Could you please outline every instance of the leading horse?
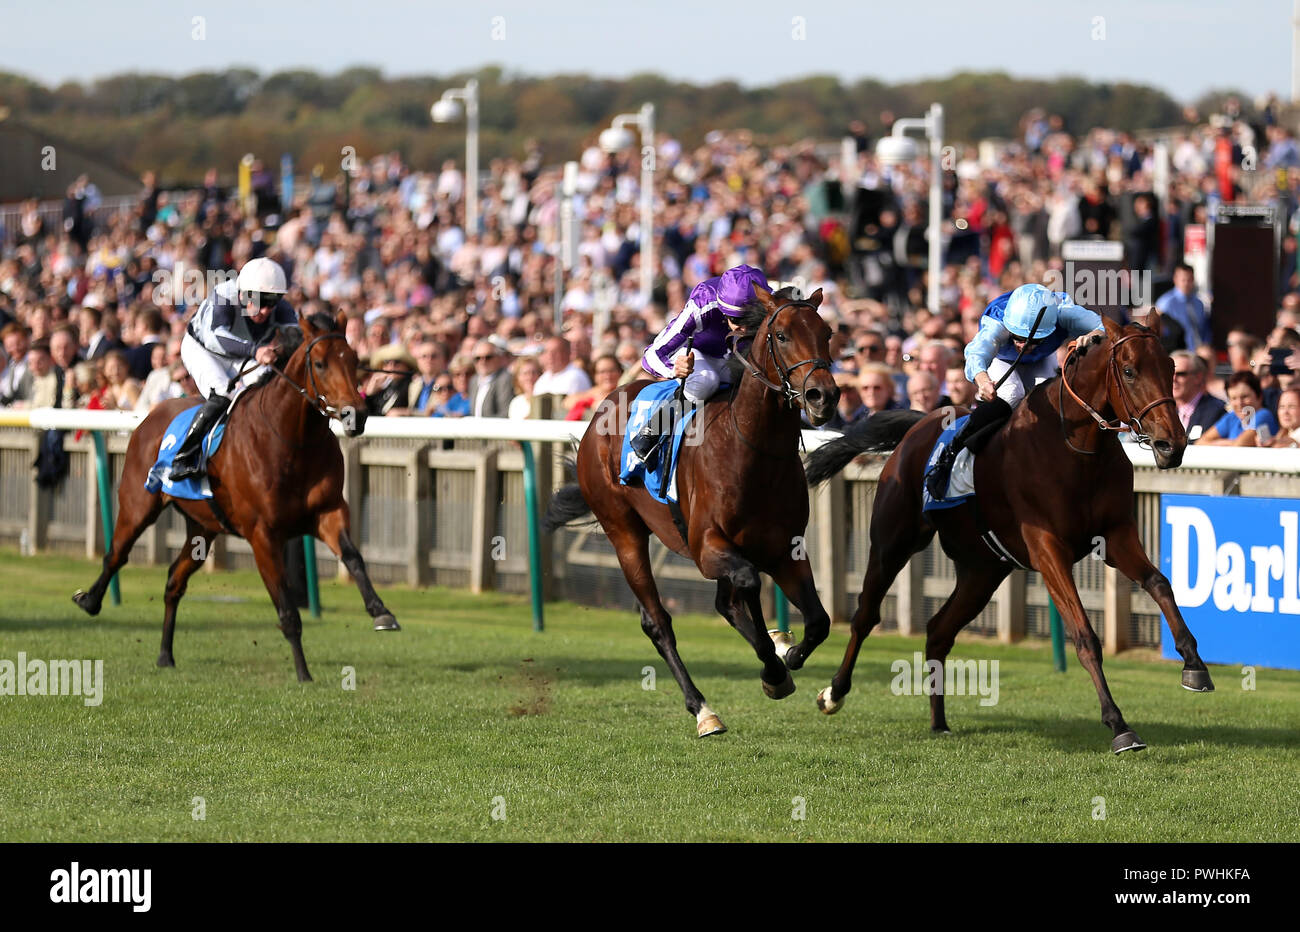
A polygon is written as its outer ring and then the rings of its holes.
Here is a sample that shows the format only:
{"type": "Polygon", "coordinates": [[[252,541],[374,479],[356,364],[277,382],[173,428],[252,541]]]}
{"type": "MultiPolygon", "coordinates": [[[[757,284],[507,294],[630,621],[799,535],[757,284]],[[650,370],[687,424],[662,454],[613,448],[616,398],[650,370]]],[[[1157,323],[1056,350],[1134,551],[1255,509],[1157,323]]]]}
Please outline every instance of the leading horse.
{"type": "Polygon", "coordinates": [[[651,532],[672,550],[693,560],[705,578],[718,581],[715,608],[749,641],[763,665],[760,684],[768,697],[780,700],[795,690],[790,670],[797,670],[829,631],[829,617],[819,601],[802,541],[809,514],[807,486],[799,453],[801,406],[815,425],[824,423],[835,411],[839,393],[830,372],[829,328],[817,313],[822,297],[820,290],[803,301],[789,288],[773,294],[755,287],[756,298],[740,322],[750,344],[735,354],[742,368],[731,392],[708,402],[696,416],[703,419],[698,444],[683,444],[677,466],[677,493],[687,535],[680,533],[668,506],[655,500],[642,486],[619,484],[622,440],[631,400],[651,382],[635,381],[604,399],[579,447],[576,464],[577,482],[559,489],[548,507],[546,526],[552,530],[591,511],[612,543],[628,583],[639,602],[642,626],[678,682],[701,738],[727,730],[691,679],[677,651],[671,619],[660,598],[652,572],[648,546],[651,532]],[[760,601],[760,572],[769,574],[805,616],[804,641],[793,646],[766,633],[760,601]]]}
{"type": "MultiPolygon", "coordinates": [[[[975,499],[949,510],[922,511],[922,485],[929,455],[951,411],[881,413],[809,456],[809,482],[823,482],[860,453],[895,448],[880,476],[871,523],[868,565],[845,656],[830,685],[818,694],[818,707],[829,715],[839,710],[851,687],[852,671],[863,641],[880,620],[880,606],[892,582],[910,558],[929,544],[936,532],[958,575],[953,593],[927,625],[926,659],[937,662],[939,674],[958,632],[982,610],[1015,563],[1038,571],[1064,620],[1081,664],[1093,679],[1115,754],[1146,747],[1117,708],[1103,675],[1101,649],[1072,578],[1072,565],[1104,543],[1104,561],[1141,585],[1162,610],[1184,662],[1182,685],[1192,691],[1212,691],[1212,680],[1176,604],[1170,584],[1145,555],[1134,516],[1133,468],[1115,433],[1125,423],[1136,439],[1151,446],[1159,469],[1179,466],[1187,441],[1172,395],[1172,361],[1159,343],[1158,314],[1145,325],[1104,321],[1105,335],[1095,346],[1070,350],[1061,375],[1035,388],[975,459],[975,499]]],[[[932,730],[948,732],[941,687],[930,694],[932,730]]]]}
{"type": "Polygon", "coordinates": [[[187,540],[169,570],[165,592],[163,634],[157,666],[175,666],[172,647],[177,607],[191,575],[202,565],[215,537],[231,532],[250,541],[259,572],[278,612],[281,631],[290,644],[299,681],[311,681],[301,645],[302,622],[285,574],[285,544],[310,534],[324,541],[353,575],[377,630],[397,630],[399,626],[373,588],[361,556],[351,539],[349,507],[343,497],[344,464],[339,445],[329,426],[329,417],[340,418],[349,437],[364,430],[366,408],[357,390],[357,358],[334,319],[318,313],[300,320],[299,328],[283,327],[275,339],[280,358],[267,380],[248,389],[229,415],[223,442],[207,464],[212,500],[187,500],[148,491],[144,485],[168,426],[178,412],[199,402],[193,398],[172,399],[156,407],[131,435],[118,494],[118,514],[111,544],[104,558],[102,573],[88,591],[78,590],[72,599],[91,616],[98,614],[109,580],[127,562],[132,545],[171,503],[185,518],[187,540]]]}

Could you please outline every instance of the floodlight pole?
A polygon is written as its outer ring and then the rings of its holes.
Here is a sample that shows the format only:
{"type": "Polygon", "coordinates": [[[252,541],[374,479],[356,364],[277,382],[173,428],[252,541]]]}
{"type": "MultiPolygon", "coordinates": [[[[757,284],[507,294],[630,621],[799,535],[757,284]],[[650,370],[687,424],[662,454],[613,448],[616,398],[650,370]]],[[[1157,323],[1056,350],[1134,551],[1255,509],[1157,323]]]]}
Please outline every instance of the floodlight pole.
{"type": "Polygon", "coordinates": [[[940,306],[939,302],[942,253],[941,223],[942,219],[942,158],[944,123],[943,105],[934,102],[925,117],[899,119],[892,125],[891,136],[901,139],[909,129],[924,130],[930,145],[931,170],[929,202],[929,258],[930,280],[927,290],[927,305],[931,313],[938,314],[940,306]]]}

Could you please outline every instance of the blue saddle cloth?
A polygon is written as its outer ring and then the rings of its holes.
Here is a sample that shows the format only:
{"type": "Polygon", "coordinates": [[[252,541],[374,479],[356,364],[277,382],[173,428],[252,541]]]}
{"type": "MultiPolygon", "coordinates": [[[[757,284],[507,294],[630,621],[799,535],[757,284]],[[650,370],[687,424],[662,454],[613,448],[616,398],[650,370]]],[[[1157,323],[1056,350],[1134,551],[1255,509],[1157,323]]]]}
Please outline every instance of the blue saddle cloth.
{"type": "MultiPolygon", "coordinates": [[[[212,499],[212,492],[206,474],[175,481],[170,478],[172,461],[192,422],[203,405],[195,405],[180,412],[173,418],[164,435],[156,462],[146,478],[145,487],[151,493],[163,492],[177,498],[196,500],[212,499]]],[[[224,416],[204,440],[205,459],[210,458],[218,449],[224,434],[226,420],[224,416]]]]}
{"type": "MultiPolygon", "coordinates": [[[[927,461],[925,475],[928,476],[943,452],[951,443],[953,438],[969,419],[970,414],[957,419],[952,425],[941,433],[927,461]]],[[[952,508],[962,504],[974,496],[973,492],[952,497],[947,494],[949,490],[946,486],[944,497],[937,500],[931,498],[923,482],[923,512],[952,508]]],[[[948,483],[950,488],[953,477],[950,473],[948,483]]]]}
{"type": "Polygon", "coordinates": [[[672,399],[680,384],[677,380],[665,380],[653,383],[642,390],[632,402],[621,451],[620,483],[626,485],[641,483],[656,501],[666,504],[677,501],[676,482],[676,468],[683,437],[696,412],[695,407],[688,407],[684,416],[676,419],[671,444],[672,475],[665,475],[665,468],[668,460],[662,444],[654,468],[649,468],[631,448],[630,441],[643,427],[661,404],[672,399]]]}

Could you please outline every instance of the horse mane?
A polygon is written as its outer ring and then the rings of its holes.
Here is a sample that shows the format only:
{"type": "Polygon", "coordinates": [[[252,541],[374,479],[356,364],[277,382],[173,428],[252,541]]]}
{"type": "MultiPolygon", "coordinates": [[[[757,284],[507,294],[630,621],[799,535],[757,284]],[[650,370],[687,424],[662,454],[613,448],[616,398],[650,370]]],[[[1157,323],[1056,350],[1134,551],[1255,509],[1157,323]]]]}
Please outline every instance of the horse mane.
{"type": "MultiPolygon", "coordinates": [[[[277,357],[274,367],[283,370],[304,341],[304,333],[299,325],[286,325],[279,328],[274,344],[277,350],[277,357]]],[[[336,319],[326,314],[317,312],[307,316],[306,321],[319,332],[335,332],[339,330],[336,319]]]]}

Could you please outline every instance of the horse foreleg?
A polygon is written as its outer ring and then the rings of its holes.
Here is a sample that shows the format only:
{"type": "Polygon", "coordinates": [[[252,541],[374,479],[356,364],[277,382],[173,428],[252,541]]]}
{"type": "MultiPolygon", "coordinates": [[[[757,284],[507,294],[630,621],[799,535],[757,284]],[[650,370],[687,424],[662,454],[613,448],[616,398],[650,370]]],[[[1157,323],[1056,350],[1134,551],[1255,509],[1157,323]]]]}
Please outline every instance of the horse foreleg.
{"type": "Polygon", "coordinates": [[[355,582],[361,594],[366,610],[373,620],[375,631],[393,631],[400,630],[399,624],[380,598],[372,585],[362,556],[350,538],[350,511],[345,501],[336,509],[320,513],[317,520],[317,536],[326,543],[344,565],[355,582]]]}
{"type": "Polygon", "coordinates": [[[1116,754],[1129,750],[1141,750],[1146,746],[1128,726],[1112,697],[1103,673],[1100,641],[1090,624],[1073,580],[1071,552],[1064,542],[1045,532],[1027,525],[1024,534],[1034,568],[1039,571],[1075,645],[1078,658],[1093,680],[1100,701],[1103,723],[1113,731],[1112,749],[1116,754]]]}
{"type": "Polygon", "coordinates": [[[143,486],[143,478],[133,482],[129,467],[119,489],[118,514],[111,543],[103,559],[101,573],[88,591],[77,590],[72,597],[74,602],[91,616],[97,615],[101,609],[104,595],[113,577],[128,560],[131,549],[142,533],[155,522],[165,506],[161,495],[148,493],[143,486]]]}
{"type": "Polygon", "coordinates": [[[761,677],[763,691],[771,698],[778,699],[789,695],[795,688],[789,669],[778,655],[773,639],[766,633],[760,602],[761,582],[757,568],[736,550],[731,542],[713,528],[704,532],[697,563],[703,575],[720,583],[718,606],[720,611],[751,645],[764,668],[761,677]],[[724,590],[730,594],[725,610],[721,603],[724,590]]]}
{"type": "Polygon", "coordinates": [[[603,523],[626,579],[639,604],[642,629],[661,655],[682,691],[686,708],[696,719],[698,737],[724,733],[726,728],[691,679],[678,653],[671,618],[660,598],[651,569],[648,546],[648,531],[640,517],[630,510],[621,516],[616,528],[614,522],[603,523]]]}
{"type": "Polygon", "coordinates": [[[810,562],[805,555],[798,560],[792,554],[785,564],[777,568],[772,577],[787,598],[802,613],[804,620],[804,636],[802,641],[786,650],[782,657],[789,670],[799,670],[811,654],[828,636],[830,628],[830,618],[819,598],[814,581],[810,562]]]}
{"type": "Polygon", "coordinates": [[[1130,522],[1112,530],[1106,537],[1106,562],[1140,585],[1156,602],[1168,623],[1176,648],[1185,661],[1181,679],[1184,688],[1200,692],[1213,691],[1214,686],[1208,670],[1197,651],[1197,642],[1186,625],[1176,602],[1168,579],[1151,563],[1142,546],[1136,525],[1130,522]]]}
{"type": "Polygon", "coordinates": [[[159,667],[174,667],[173,642],[175,621],[179,602],[186,592],[188,579],[205,561],[217,533],[208,531],[186,515],[187,529],[187,540],[170,567],[165,592],[165,607],[161,647],[157,662],[159,667]]]}
{"type": "MultiPolygon", "coordinates": [[[[864,641],[881,620],[881,605],[891,585],[913,554],[927,546],[935,533],[932,527],[911,522],[897,522],[882,520],[878,531],[874,515],[872,522],[873,538],[857,608],[851,620],[849,639],[842,662],[829,685],[818,694],[817,705],[824,714],[835,714],[852,688],[852,673],[864,641]],[[915,528],[910,534],[900,530],[900,526],[915,528]],[[884,524],[891,524],[889,533],[884,532],[884,524]]],[[[882,508],[883,494],[877,501],[877,509],[882,508]]],[[[888,512],[878,511],[883,517],[888,512]]]]}
{"type": "Polygon", "coordinates": [[[301,643],[302,624],[300,615],[287,585],[284,563],[284,541],[276,537],[263,527],[259,527],[249,538],[259,572],[276,607],[279,618],[279,626],[291,647],[298,679],[301,683],[312,680],[306,664],[301,643]]]}

